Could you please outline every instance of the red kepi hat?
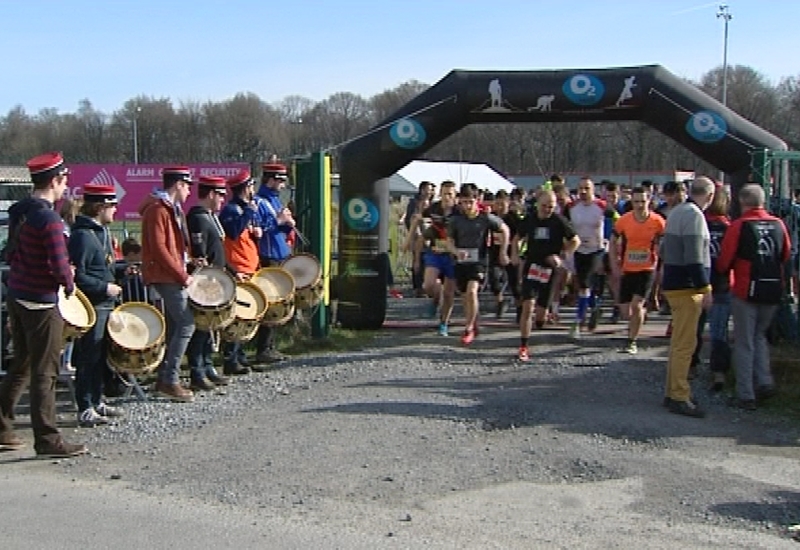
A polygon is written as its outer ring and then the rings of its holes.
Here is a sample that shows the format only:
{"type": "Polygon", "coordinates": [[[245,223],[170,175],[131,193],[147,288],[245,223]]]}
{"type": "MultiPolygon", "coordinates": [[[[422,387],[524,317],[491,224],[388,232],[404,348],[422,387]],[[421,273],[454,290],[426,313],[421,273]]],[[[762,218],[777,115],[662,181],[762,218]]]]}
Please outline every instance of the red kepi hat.
{"type": "Polygon", "coordinates": [[[268,163],[262,165],[262,176],[263,180],[272,178],[282,180],[288,180],[288,173],[287,168],[284,164],[276,163],[268,163]]]}
{"type": "Polygon", "coordinates": [[[242,169],[236,174],[227,180],[227,185],[233,190],[243,185],[248,185],[255,184],[248,169],[242,169]]]}
{"type": "Polygon", "coordinates": [[[69,174],[69,169],[65,166],[63,157],[60,152],[48,152],[32,158],[26,162],[33,183],[44,182],[53,177],[58,175],[69,174]]]}
{"type": "Polygon", "coordinates": [[[225,178],[217,176],[201,176],[198,181],[199,187],[209,189],[214,191],[220,194],[225,194],[227,190],[226,182],[225,178]]]}
{"type": "Polygon", "coordinates": [[[185,166],[175,166],[162,169],[162,179],[164,183],[169,183],[182,181],[190,184],[192,183],[190,167],[185,166]]]}
{"type": "Polygon", "coordinates": [[[115,187],[110,185],[96,184],[88,184],[84,186],[82,197],[85,203],[116,204],[118,203],[115,187]]]}

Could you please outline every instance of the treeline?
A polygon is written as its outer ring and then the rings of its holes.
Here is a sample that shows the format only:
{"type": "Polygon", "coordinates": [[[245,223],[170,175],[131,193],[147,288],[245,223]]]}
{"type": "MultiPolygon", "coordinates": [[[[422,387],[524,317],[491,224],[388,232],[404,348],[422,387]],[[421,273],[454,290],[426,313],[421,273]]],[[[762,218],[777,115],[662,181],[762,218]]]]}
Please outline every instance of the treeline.
{"type": "MultiPolygon", "coordinates": [[[[336,146],[362,134],[429,86],[425,83],[412,80],[368,98],[349,92],[339,92],[318,103],[302,96],[290,96],[272,104],[253,93],[241,93],[226,101],[203,103],[141,96],[132,98],[111,114],[95,110],[89,98],[81,101],[76,112],[63,114],[49,108],[30,115],[19,105],[0,118],[0,164],[19,165],[43,150],[61,150],[71,163],[132,163],[134,159],[134,122],[138,136],[138,159],[140,163],[197,162],[262,162],[274,154],[281,158],[329,148],[336,160],[336,146]]],[[[507,174],[543,174],[553,172],[612,172],[686,169],[711,172],[712,168],[668,138],[639,122],[601,123],[486,124],[469,126],[425,153],[424,159],[487,162],[507,174]]],[[[784,77],[775,85],[755,69],[745,66],[728,67],[728,106],[756,124],[781,137],[794,149],[800,148],[800,77],[784,77]]],[[[715,98],[721,98],[722,68],[714,68],[694,84],[715,98]]]]}

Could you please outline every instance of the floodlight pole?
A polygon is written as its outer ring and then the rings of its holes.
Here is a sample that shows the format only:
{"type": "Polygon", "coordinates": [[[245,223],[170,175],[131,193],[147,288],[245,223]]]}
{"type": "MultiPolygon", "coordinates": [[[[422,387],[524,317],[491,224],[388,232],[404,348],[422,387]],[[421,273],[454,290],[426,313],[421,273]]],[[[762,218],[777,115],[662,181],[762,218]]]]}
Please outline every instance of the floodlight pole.
{"type": "MultiPolygon", "coordinates": [[[[724,34],[722,80],[722,104],[727,107],[727,80],[728,65],[727,60],[728,38],[728,31],[729,23],[732,18],[727,4],[720,4],[715,17],[723,19],[724,23],[724,34]]],[[[724,183],[724,171],[720,171],[720,181],[724,183]]]]}

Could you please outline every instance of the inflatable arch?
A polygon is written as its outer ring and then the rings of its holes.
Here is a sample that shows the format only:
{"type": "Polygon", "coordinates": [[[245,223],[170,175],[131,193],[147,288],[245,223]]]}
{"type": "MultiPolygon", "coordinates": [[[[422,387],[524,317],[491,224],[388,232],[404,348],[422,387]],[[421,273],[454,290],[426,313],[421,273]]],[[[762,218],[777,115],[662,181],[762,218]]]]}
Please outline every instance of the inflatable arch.
{"type": "Polygon", "coordinates": [[[643,66],[607,69],[543,71],[453,71],[364,135],[349,143],[342,151],[340,161],[341,224],[339,242],[339,277],[337,282],[338,320],[347,328],[378,329],[385,321],[388,268],[388,177],[441,141],[465,126],[473,123],[599,121],[641,120],[680,143],[701,158],[728,174],[735,193],[749,177],[752,151],[759,149],[786,150],[784,142],[725,107],[714,99],[660,66],[643,66]]]}

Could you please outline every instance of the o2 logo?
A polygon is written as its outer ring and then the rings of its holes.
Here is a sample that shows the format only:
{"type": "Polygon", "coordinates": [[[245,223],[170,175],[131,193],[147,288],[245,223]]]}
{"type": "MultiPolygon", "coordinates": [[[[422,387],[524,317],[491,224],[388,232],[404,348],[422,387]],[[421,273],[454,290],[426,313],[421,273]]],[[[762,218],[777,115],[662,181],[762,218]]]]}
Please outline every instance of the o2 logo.
{"type": "Polygon", "coordinates": [[[727,125],[724,119],[717,113],[710,111],[699,111],[690,117],[686,124],[685,129],[690,136],[701,143],[714,143],[723,139],[727,133],[727,125]]]}
{"type": "Polygon", "coordinates": [[[582,106],[591,106],[597,104],[603,97],[605,92],[605,88],[601,80],[591,75],[579,74],[573,76],[565,81],[562,87],[562,90],[566,97],[574,104],[582,106]]]}
{"type": "Polygon", "coordinates": [[[379,220],[379,211],[373,202],[364,198],[352,198],[346,202],[343,213],[344,219],[348,226],[355,231],[369,231],[375,228],[379,220]]]}
{"type": "Polygon", "coordinates": [[[426,133],[424,127],[412,119],[404,118],[394,123],[390,129],[390,136],[393,142],[402,149],[414,149],[419,147],[426,141],[426,133]]]}

